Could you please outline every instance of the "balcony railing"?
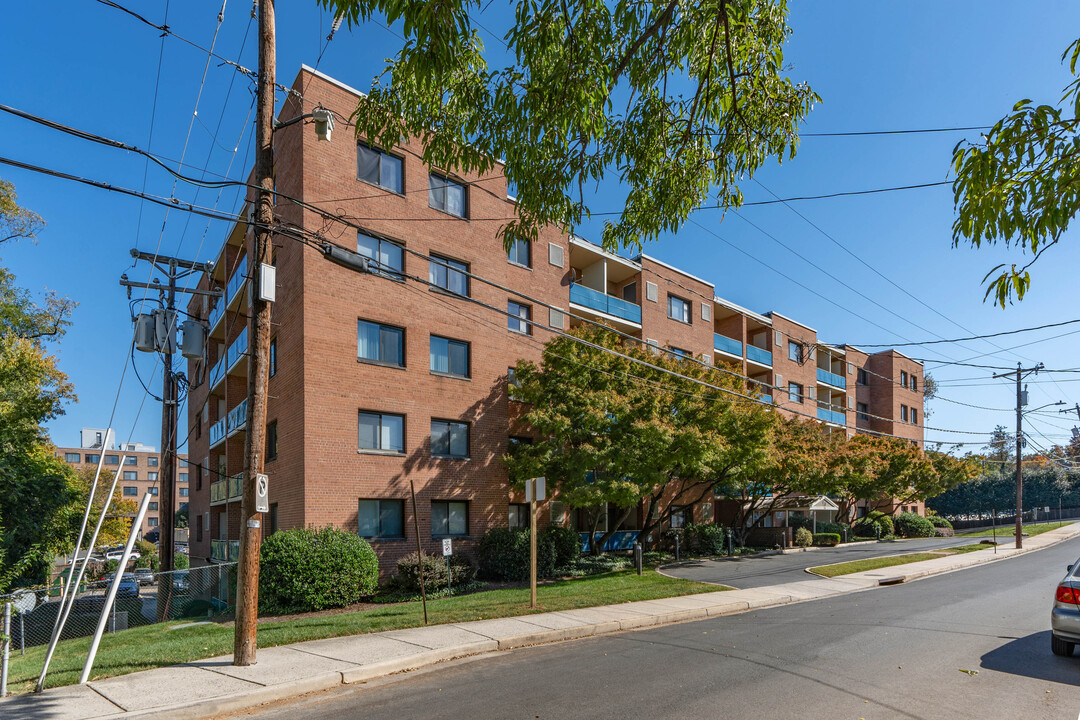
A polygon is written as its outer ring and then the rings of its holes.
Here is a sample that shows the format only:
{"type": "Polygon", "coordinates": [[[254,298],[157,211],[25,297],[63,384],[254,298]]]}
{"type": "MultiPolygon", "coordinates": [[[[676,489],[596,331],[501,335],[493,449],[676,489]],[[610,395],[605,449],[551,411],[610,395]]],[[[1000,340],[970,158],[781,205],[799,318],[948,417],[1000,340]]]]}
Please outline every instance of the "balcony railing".
{"type": "Polygon", "coordinates": [[[210,502],[212,505],[227,501],[227,480],[225,479],[211,483],[210,488],[210,502]]]}
{"type": "Polygon", "coordinates": [[[743,347],[741,342],[714,332],[714,349],[723,352],[742,357],[743,353],[743,347]]]}
{"type": "Polygon", "coordinates": [[[215,446],[224,439],[227,431],[226,418],[222,418],[209,427],[209,444],[211,448],[215,446]]]}
{"type": "Polygon", "coordinates": [[[230,541],[226,540],[211,539],[211,559],[218,562],[228,562],[228,546],[230,541]]]}
{"type": "Polygon", "coordinates": [[[245,399],[230,411],[227,416],[227,432],[230,436],[234,432],[244,427],[246,421],[247,399],[245,399]]]}
{"type": "Polygon", "coordinates": [[[833,411],[826,408],[819,407],[817,410],[817,416],[820,420],[841,425],[846,425],[846,413],[833,411]]]}
{"type": "Polygon", "coordinates": [[[214,307],[211,311],[208,319],[210,331],[212,332],[223,315],[227,304],[224,297],[219,297],[214,307]]]}
{"type": "Polygon", "coordinates": [[[240,540],[228,540],[228,561],[238,561],[239,557],[240,540]]]}
{"type": "Polygon", "coordinates": [[[239,473],[228,478],[228,499],[231,500],[241,497],[243,485],[243,473],[239,473]]]}
{"type": "Polygon", "coordinates": [[[231,303],[237,293],[243,286],[247,279],[244,272],[243,268],[238,268],[228,282],[226,287],[225,298],[225,305],[231,303]]]}
{"type": "Polygon", "coordinates": [[[759,364],[771,367],[772,365],[772,354],[770,351],[759,348],[753,345],[747,345],[746,350],[746,355],[747,359],[759,364]]]}
{"type": "Polygon", "coordinates": [[[219,381],[223,378],[225,367],[224,358],[220,358],[210,371],[209,380],[209,386],[212,388],[216,386],[219,381]]]}
{"type": "Polygon", "coordinates": [[[570,289],[570,302],[579,305],[593,309],[624,320],[639,324],[641,323],[641,306],[606,294],[583,285],[571,284],[570,289]]]}
{"type": "Polygon", "coordinates": [[[817,371],[817,377],[818,381],[827,384],[841,388],[846,388],[846,381],[843,376],[818,368],[817,371]]]}
{"type": "Polygon", "coordinates": [[[773,404],[773,399],[771,395],[767,394],[762,394],[758,399],[762,402],[768,404],[773,404]]]}
{"type": "Polygon", "coordinates": [[[229,347],[226,354],[226,365],[230,370],[236,362],[248,351],[248,330],[246,326],[229,347]]]}

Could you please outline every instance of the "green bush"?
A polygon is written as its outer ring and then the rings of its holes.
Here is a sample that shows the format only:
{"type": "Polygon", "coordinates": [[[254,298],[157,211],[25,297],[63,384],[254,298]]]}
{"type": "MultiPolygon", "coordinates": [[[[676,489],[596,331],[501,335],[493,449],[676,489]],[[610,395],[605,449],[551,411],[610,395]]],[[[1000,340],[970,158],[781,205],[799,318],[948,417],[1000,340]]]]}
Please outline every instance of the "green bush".
{"type": "Polygon", "coordinates": [[[933,537],[935,533],[935,528],[931,521],[924,517],[915,513],[902,513],[894,519],[894,525],[896,534],[907,538],[920,538],[933,537]]]}
{"type": "MultiPolygon", "coordinates": [[[[444,556],[423,553],[424,590],[430,593],[447,587],[447,560],[444,556]]],[[[419,593],[420,587],[419,566],[415,552],[402,558],[397,565],[397,582],[404,589],[419,593]]],[[[464,587],[474,582],[476,573],[474,566],[467,557],[460,555],[451,555],[449,559],[450,563],[450,580],[453,587],[464,587]]]]}
{"type": "Polygon", "coordinates": [[[687,553],[692,555],[705,556],[713,556],[725,554],[725,534],[723,526],[715,523],[689,523],[684,528],[684,540],[687,553]]]}
{"type": "MultiPolygon", "coordinates": [[[[509,528],[492,528],[478,542],[478,553],[479,573],[486,578],[510,581],[520,581],[528,579],[530,563],[529,531],[525,529],[509,528]]],[[[537,548],[538,577],[547,577],[553,575],[555,564],[555,547],[550,538],[538,537],[537,548]]]]}
{"type": "Polygon", "coordinates": [[[856,535],[860,537],[869,537],[871,538],[879,536],[884,537],[894,534],[895,531],[892,518],[889,516],[879,511],[874,511],[857,521],[853,527],[856,535]],[[875,531],[876,527],[880,532],[875,531]]]}
{"type": "Polygon", "coordinates": [[[934,527],[934,537],[953,537],[955,534],[954,530],[950,527],[934,527]]]}
{"type": "Polygon", "coordinates": [[[109,574],[117,572],[119,565],[119,560],[111,559],[106,562],[105,566],[105,570],[106,574],[109,574]]]}
{"type": "Polygon", "coordinates": [[[798,515],[789,514],[787,521],[787,526],[795,529],[802,528],[812,531],[813,525],[813,519],[809,517],[798,515]]]}
{"type": "Polygon", "coordinates": [[[846,525],[839,523],[828,523],[819,522],[817,525],[817,532],[835,534],[844,539],[846,530],[850,535],[850,530],[846,525]]]}
{"type": "Polygon", "coordinates": [[[840,543],[840,535],[833,533],[818,533],[812,535],[813,544],[819,546],[833,547],[840,543]]]}
{"type": "Polygon", "coordinates": [[[186,570],[190,568],[190,556],[186,553],[178,553],[180,552],[174,554],[174,565],[176,570],[186,570]]]}
{"type": "Polygon", "coordinates": [[[297,528],[275,533],[262,542],[260,556],[260,604],[262,610],[270,612],[299,612],[346,606],[358,602],[360,598],[374,593],[378,587],[378,560],[374,551],[366,541],[353,533],[331,527],[321,529],[297,528]]]}
{"type": "Polygon", "coordinates": [[[554,567],[560,569],[569,567],[580,554],[581,544],[581,538],[578,532],[568,527],[557,525],[550,525],[538,534],[540,543],[549,543],[553,546],[555,555],[554,562],[554,567]]]}
{"type": "Polygon", "coordinates": [[[800,527],[795,530],[793,542],[796,547],[809,547],[813,542],[814,537],[810,530],[804,527],[800,527]]]}
{"type": "Polygon", "coordinates": [[[934,514],[928,514],[926,517],[932,524],[936,528],[945,528],[952,529],[952,525],[950,521],[940,515],[934,514]]]}

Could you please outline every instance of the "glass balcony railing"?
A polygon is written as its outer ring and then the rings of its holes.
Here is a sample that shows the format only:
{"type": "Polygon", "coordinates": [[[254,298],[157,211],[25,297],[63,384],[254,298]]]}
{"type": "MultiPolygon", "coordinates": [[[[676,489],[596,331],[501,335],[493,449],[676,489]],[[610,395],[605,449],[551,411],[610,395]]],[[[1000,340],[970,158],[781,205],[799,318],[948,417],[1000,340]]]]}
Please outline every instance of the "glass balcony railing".
{"type": "Polygon", "coordinates": [[[639,324],[641,323],[641,306],[606,294],[583,285],[571,284],[570,289],[570,302],[599,311],[618,318],[639,324]]]}
{"type": "Polygon", "coordinates": [[[228,282],[226,287],[225,300],[226,305],[232,302],[236,294],[243,286],[247,279],[242,268],[238,268],[228,282]]]}
{"type": "Polygon", "coordinates": [[[233,562],[238,561],[239,557],[240,540],[229,540],[228,543],[228,560],[233,562]]]}
{"type": "Polygon", "coordinates": [[[225,366],[224,359],[219,359],[217,363],[213,367],[210,372],[209,380],[209,384],[211,388],[217,385],[224,375],[225,366]]]}
{"type": "Polygon", "coordinates": [[[227,430],[226,419],[223,418],[212,424],[209,430],[209,444],[211,448],[224,439],[227,430]]]}
{"type": "Polygon", "coordinates": [[[238,360],[248,352],[248,330],[246,326],[239,335],[230,345],[226,354],[226,365],[230,370],[238,360]]]}
{"type": "Polygon", "coordinates": [[[230,541],[225,540],[211,539],[211,559],[218,562],[228,562],[228,545],[230,541]]]}
{"type": "Polygon", "coordinates": [[[742,343],[738,341],[720,334],[714,333],[714,349],[723,352],[742,357],[743,351],[742,343]]]}
{"type": "Polygon", "coordinates": [[[241,497],[243,488],[243,473],[239,473],[228,478],[228,499],[231,500],[241,497]]]}
{"type": "Polygon", "coordinates": [[[211,505],[227,501],[227,480],[224,479],[211,483],[210,488],[210,501],[211,505]]]}
{"type": "Polygon", "coordinates": [[[747,359],[761,365],[772,366],[772,353],[767,350],[759,348],[753,345],[747,345],[746,350],[746,355],[747,359]]]}
{"type": "Polygon", "coordinates": [[[773,399],[771,395],[767,394],[762,394],[758,399],[762,402],[768,404],[773,404],[773,399]]]}
{"type": "Polygon", "coordinates": [[[240,429],[246,424],[246,419],[247,399],[242,401],[228,413],[227,420],[227,433],[231,434],[235,431],[240,429]]]}
{"type": "Polygon", "coordinates": [[[817,416],[820,420],[841,425],[846,425],[846,413],[833,411],[826,408],[819,407],[817,410],[817,416]]]}
{"type": "Polygon", "coordinates": [[[223,315],[226,305],[224,298],[218,298],[215,306],[211,311],[208,320],[211,333],[223,315]]]}
{"type": "Polygon", "coordinates": [[[818,381],[827,384],[837,387],[844,388],[845,386],[845,379],[843,376],[818,368],[817,371],[817,377],[818,381]]]}

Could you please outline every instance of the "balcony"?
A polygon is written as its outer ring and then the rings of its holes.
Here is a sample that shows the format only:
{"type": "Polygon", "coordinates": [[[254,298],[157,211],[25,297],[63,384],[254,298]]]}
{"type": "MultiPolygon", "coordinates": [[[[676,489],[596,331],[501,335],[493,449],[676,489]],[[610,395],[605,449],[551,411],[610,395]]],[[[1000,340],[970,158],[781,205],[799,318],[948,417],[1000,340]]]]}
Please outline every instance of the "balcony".
{"type": "Polygon", "coordinates": [[[743,354],[743,346],[741,342],[714,332],[714,350],[730,354],[741,358],[743,354]]]}
{"type": "Polygon", "coordinates": [[[571,284],[570,289],[570,303],[589,308],[632,323],[641,324],[641,306],[606,294],[583,285],[571,284]]]}
{"type": "Polygon", "coordinates": [[[246,354],[248,350],[248,329],[246,326],[237,337],[230,345],[226,354],[226,366],[230,371],[238,360],[246,354]]]}
{"type": "Polygon", "coordinates": [[[826,408],[819,407],[817,410],[817,416],[819,420],[840,425],[846,425],[846,413],[833,411],[826,408]]]}
{"type": "Polygon", "coordinates": [[[772,353],[767,350],[759,348],[753,345],[747,345],[746,350],[746,358],[750,361],[754,362],[758,364],[770,367],[772,366],[772,353]]]}
{"type": "Polygon", "coordinates": [[[227,425],[226,431],[229,437],[237,431],[243,428],[246,422],[247,399],[245,399],[230,411],[227,416],[227,425]]]}
{"type": "Polygon", "coordinates": [[[209,379],[209,386],[212,388],[216,386],[224,376],[225,365],[224,364],[224,359],[222,358],[214,365],[210,372],[209,379]]]}
{"type": "Polygon", "coordinates": [[[846,380],[843,376],[818,368],[817,371],[817,378],[818,382],[830,385],[835,387],[842,388],[846,388],[846,380]]]}
{"type": "Polygon", "coordinates": [[[225,296],[225,305],[231,304],[237,293],[244,285],[247,279],[242,268],[238,268],[228,282],[226,287],[225,296]]]}
{"type": "Polygon", "coordinates": [[[224,417],[213,424],[209,430],[209,447],[213,448],[225,438],[227,429],[226,426],[226,419],[224,417]]]}
{"type": "Polygon", "coordinates": [[[208,320],[210,332],[213,332],[221,318],[223,317],[225,308],[227,304],[223,296],[217,299],[217,301],[214,307],[210,312],[208,320]]]}
{"type": "Polygon", "coordinates": [[[242,494],[243,484],[243,473],[237,473],[237,474],[228,478],[228,499],[231,500],[240,498],[242,494]]]}
{"type": "Polygon", "coordinates": [[[228,545],[230,541],[226,540],[211,539],[211,560],[218,562],[228,562],[228,545]]]}
{"type": "Polygon", "coordinates": [[[230,540],[228,543],[228,560],[232,562],[237,562],[239,558],[240,540],[230,540]]]}
{"type": "Polygon", "coordinates": [[[767,404],[773,404],[773,399],[771,395],[767,394],[763,394],[758,398],[760,402],[767,404]]]}
{"type": "Polygon", "coordinates": [[[228,498],[227,493],[227,479],[223,479],[210,484],[210,503],[212,506],[218,504],[226,502],[228,498]]]}

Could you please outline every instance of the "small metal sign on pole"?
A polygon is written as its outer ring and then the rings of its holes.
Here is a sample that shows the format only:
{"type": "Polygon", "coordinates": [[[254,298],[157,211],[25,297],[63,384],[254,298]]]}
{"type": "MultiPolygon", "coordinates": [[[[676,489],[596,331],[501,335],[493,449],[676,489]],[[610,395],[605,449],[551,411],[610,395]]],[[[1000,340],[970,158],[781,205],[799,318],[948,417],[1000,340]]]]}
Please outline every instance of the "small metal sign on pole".
{"type": "Polygon", "coordinates": [[[256,496],[255,511],[261,513],[268,513],[270,509],[268,499],[268,476],[260,473],[256,475],[256,496]]]}
{"type": "Polygon", "coordinates": [[[530,607],[534,609],[537,605],[537,501],[545,499],[546,479],[543,477],[529,479],[526,484],[526,499],[530,507],[530,607]]]}
{"type": "Polygon", "coordinates": [[[448,595],[452,595],[452,585],[450,559],[452,552],[452,542],[451,538],[444,538],[442,541],[442,551],[446,564],[448,583],[448,595]]]}

